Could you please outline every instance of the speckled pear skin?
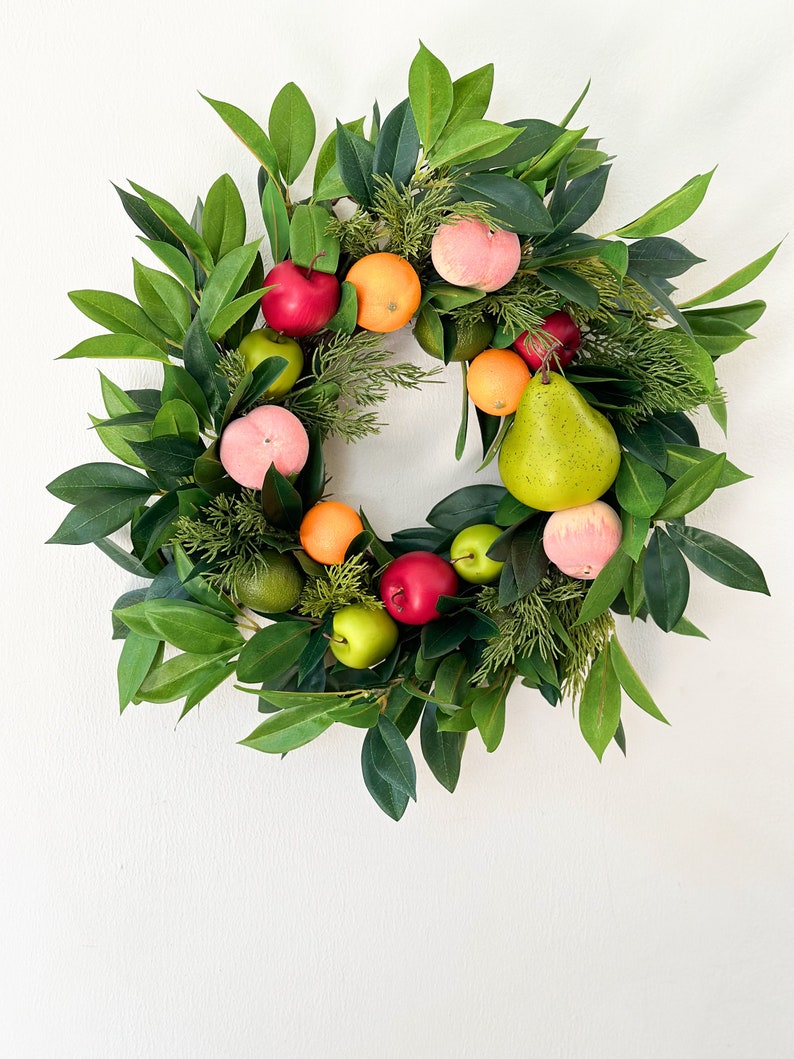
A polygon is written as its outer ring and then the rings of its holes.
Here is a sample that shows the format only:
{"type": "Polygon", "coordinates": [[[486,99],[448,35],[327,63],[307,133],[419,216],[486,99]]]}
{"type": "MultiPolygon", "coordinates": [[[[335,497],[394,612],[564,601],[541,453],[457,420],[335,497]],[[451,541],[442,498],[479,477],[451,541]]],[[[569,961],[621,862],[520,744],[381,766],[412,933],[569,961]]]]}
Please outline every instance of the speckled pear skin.
{"type": "Polygon", "coordinates": [[[620,446],[612,425],[599,411],[590,406],[572,384],[556,372],[548,372],[546,384],[539,371],[527,385],[520,399],[514,421],[501,446],[498,464],[502,483],[516,499],[537,510],[556,511],[587,504],[603,495],[615,480],[621,460],[620,446]]]}

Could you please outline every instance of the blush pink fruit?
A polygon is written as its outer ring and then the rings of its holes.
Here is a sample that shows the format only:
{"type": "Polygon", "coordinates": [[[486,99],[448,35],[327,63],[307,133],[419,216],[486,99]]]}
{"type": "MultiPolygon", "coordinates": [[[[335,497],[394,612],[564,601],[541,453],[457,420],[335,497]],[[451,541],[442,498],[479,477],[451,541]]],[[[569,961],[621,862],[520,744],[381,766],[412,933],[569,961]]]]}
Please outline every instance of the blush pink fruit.
{"type": "Polygon", "coordinates": [[[284,477],[299,472],[307,461],[309,450],[309,439],[303,424],[293,413],[279,405],[263,405],[230,423],[223,432],[220,441],[219,458],[226,472],[239,484],[252,489],[261,489],[266,473],[272,463],[284,477]]]}
{"type": "Polygon", "coordinates": [[[546,357],[549,370],[566,367],[573,359],[579,349],[581,334],[579,327],[569,315],[561,310],[551,314],[544,319],[541,334],[530,337],[527,331],[523,332],[513,344],[513,348],[519,353],[533,371],[539,370],[546,357]]]}
{"type": "Polygon", "coordinates": [[[572,577],[589,580],[594,579],[618,548],[622,535],[621,521],[615,510],[599,499],[588,504],[554,512],[547,521],[543,537],[543,544],[547,557],[564,573],[572,577]]]}
{"type": "Polygon", "coordinates": [[[432,262],[441,279],[458,286],[471,287],[488,292],[493,291],[505,285],[515,274],[519,266],[521,255],[520,242],[516,233],[505,231],[493,231],[483,222],[476,219],[461,219],[454,223],[441,225],[434,234],[431,245],[432,262]]]}
{"type": "Polygon", "coordinates": [[[384,570],[380,580],[379,593],[387,612],[396,620],[405,624],[421,625],[434,620],[441,616],[436,606],[441,595],[455,595],[458,587],[458,577],[450,563],[437,554],[419,550],[406,553],[392,561],[384,570]]]}

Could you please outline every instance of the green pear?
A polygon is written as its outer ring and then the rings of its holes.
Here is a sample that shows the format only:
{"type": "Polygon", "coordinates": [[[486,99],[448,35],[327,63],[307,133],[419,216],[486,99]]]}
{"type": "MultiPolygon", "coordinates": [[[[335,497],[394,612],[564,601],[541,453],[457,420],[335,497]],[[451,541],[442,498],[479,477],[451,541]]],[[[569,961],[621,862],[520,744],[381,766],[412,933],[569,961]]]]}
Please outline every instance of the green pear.
{"type": "Polygon", "coordinates": [[[537,510],[556,511],[587,504],[603,495],[615,480],[620,463],[621,451],[614,429],[601,413],[589,405],[576,388],[562,376],[554,372],[537,372],[527,385],[520,399],[513,423],[502,444],[499,455],[499,471],[504,485],[516,499],[537,510]]]}

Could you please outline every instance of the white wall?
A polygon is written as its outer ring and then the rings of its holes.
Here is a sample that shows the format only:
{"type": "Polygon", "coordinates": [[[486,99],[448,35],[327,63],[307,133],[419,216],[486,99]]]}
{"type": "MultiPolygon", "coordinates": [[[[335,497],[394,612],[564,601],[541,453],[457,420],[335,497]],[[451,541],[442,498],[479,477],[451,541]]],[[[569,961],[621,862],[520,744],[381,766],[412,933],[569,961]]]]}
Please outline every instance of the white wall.
{"type": "MultiPolygon", "coordinates": [[[[67,510],[43,486],[67,467],[104,457],[84,415],[100,408],[97,365],[53,359],[94,330],[65,297],[75,287],[131,291],[131,255],[145,256],[110,184],[132,178],[187,209],[223,170],[250,188],[255,167],[197,92],[232,101],[263,119],[278,88],[295,79],[310,96],[324,127],[402,98],[419,37],[458,74],[495,60],[494,118],[561,117],[590,75],[594,83],[581,114],[616,156],[602,230],[632,218],[693,175],[719,164],[705,206],[680,234],[707,262],[686,278],[688,294],[704,289],[772,246],[792,228],[792,35],[785,0],[757,0],[735,12],[707,2],[526,4],[372,3],[138,2],[122,9],[92,0],[50,4],[0,7],[2,127],[0,296],[4,326],[2,701],[0,747],[0,1053],[13,1057],[302,1059],[584,1057],[588,1059],[786,1057],[794,1053],[791,995],[793,850],[791,660],[792,245],[746,293],[770,302],[754,342],[719,365],[730,396],[729,456],[755,478],[712,499],[700,523],[750,550],[766,570],[773,597],[739,594],[696,576],[690,615],[712,638],[702,642],[631,628],[624,639],[673,726],[664,729],[636,710],[627,714],[628,760],[611,751],[599,767],[566,707],[555,710],[522,688],[511,695],[505,743],[490,757],[471,739],[458,792],[450,798],[420,766],[419,802],[395,825],[370,800],[359,777],[360,732],[340,729],[280,762],[235,745],[258,721],[248,698],[229,689],[217,693],[175,730],[178,706],[143,706],[118,719],[108,608],[132,581],[96,551],[42,545],[67,510]]],[[[450,456],[458,395],[452,384],[392,405],[392,427],[372,448],[334,452],[335,483],[387,531],[420,520],[435,500],[471,477],[475,458],[457,468],[450,456]]],[[[109,362],[99,366],[121,381],[146,377],[109,362]]]]}

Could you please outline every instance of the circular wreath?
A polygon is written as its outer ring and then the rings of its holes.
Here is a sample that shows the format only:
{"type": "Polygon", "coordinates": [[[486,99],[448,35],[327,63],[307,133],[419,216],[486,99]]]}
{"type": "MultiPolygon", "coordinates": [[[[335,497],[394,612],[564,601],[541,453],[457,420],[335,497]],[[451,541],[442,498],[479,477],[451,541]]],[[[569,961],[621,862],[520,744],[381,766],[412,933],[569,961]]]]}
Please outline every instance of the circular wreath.
{"type": "Polygon", "coordinates": [[[118,669],[120,704],[184,700],[182,716],[228,678],[255,696],[264,719],[241,743],[271,754],[295,750],[338,722],[364,729],[362,768],[366,787],[383,810],[397,820],[416,793],[415,765],[406,740],[419,724],[421,751],[435,778],[453,791],[468,731],[476,729],[489,752],[502,740],[508,692],[517,679],[554,705],[567,694],[575,705],[581,731],[599,759],[612,740],[625,752],[621,696],[665,721],[615,635],[614,613],[653,622],[666,632],[701,635],[685,616],[691,564],[733,589],[768,591],[759,565],[736,545],[687,521],[712,492],[748,477],[719,453],[702,448],[690,413],[704,406],[725,429],[725,399],[715,380],[715,360],[739,346],[765,307],[758,301],[713,308],[760,274],[776,247],[697,298],[675,304],[673,280],[702,259],[666,234],[697,210],[713,173],[696,176],[635,220],[602,237],[582,232],[601,203],[611,165],[599,142],[571,124],[585,93],[559,125],[538,118],[500,123],[484,118],[494,78],[491,64],[453,80],[444,64],[421,44],[408,73],[408,96],[385,116],[337,124],[318,151],[310,196],[292,199],[316,143],[315,117],[303,92],[291,82],[274,99],[266,129],[228,102],[206,100],[257,158],[259,195],[270,256],[247,237],[243,198],[229,175],[219,177],[188,221],[171,203],[135,183],[118,195],[163,270],[133,261],[136,301],[101,290],[73,291],[71,301],[108,332],[81,342],[64,357],[143,359],[161,363],[159,386],[125,390],[101,374],[105,415],[91,418],[98,438],[119,462],[92,462],[62,473],[47,488],[73,506],[51,541],[93,545],[144,583],[115,601],[114,636],[123,640],[118,669]],[[463,454],[471,413],[482,437],[483,467],[496,459],[502,484],[461,483],[431,508],[425,525],[380,537],[378,515],[328,495],[322,443],[330,436],[358,443],[380,428],[376,408],[394,387],[416,387],[441,372],[462,370],[466,382],[455,456],[463,454]],[[394,362],[383,337],[411,321],[428,366],[394,362]]]}

